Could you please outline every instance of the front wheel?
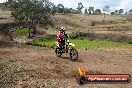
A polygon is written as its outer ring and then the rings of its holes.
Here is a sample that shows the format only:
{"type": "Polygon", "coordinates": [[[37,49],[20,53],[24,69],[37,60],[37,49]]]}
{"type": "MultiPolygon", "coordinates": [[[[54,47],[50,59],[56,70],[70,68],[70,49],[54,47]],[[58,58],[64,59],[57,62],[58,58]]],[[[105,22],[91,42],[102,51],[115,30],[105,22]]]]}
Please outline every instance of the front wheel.
{"type": "Polygon", "coordinates": [[[76,78],[77,83],[80,85],[84,85],[87,81],[88,80],[84,77],[82,76],[78,76],[80,77],[76,78]]]}
{"type": "Polygon", "coordinates": [[[60,57],[61,57],[62,53],[60,49],[61,48],[56,48],[55,51],[57,56],[60,57]]]}
{"type": "Polygon", "coordinates": [[[74,60],[78,59],[78,53],[76,49],[72,49],[70,52],[70,56],[72,60],[74,60]]]}

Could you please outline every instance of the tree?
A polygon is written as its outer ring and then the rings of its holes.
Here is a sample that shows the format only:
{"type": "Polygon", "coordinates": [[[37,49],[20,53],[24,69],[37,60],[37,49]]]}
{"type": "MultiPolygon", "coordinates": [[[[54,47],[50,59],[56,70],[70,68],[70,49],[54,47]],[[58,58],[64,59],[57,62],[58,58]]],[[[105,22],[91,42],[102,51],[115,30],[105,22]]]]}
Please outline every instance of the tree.
{"type": "Polygon", "coordinates": [[[55,15],[56,11],[57,13],[57,8],[58,7],[54,6],[53,7],[51,10],[51,14],[54,15],[55,15]]]}
{"type": "Polygon", "coordinates": [[[58,4],[57,7],[57,12],[60,13],[64,13],[64,8],[63,4],[58,4]]]}
{"type": "Polygon", "coordinates": [[[72,9],[72,13],[74,14],[78,14],[78,11],[76,9],[72,9]]]}
{"type": "Polygon", "coordinates": [[[120,9],[119,12],[120,16],[124,11],[123,9],[120,9]]]}
{"type": "Polygon", "coordinates": [[[70,13],[73,13],[73,9],[71,8],[69,8],[70,13]]]}
{"type": "Polygon", "coordinates": [[[111,12],[111,16],[115,14],[115,12],[111,12]]]}
{"type": "Polygon", "coordinates": [[[84,8],[82,3],[80,3],[82,2],[78,3],[77,11],[78,13],[82,13],[81,9],[82,10],[84,8]]]}
{"type": "Polygon", "coordinates": [[[125,12],[126,16],[128,13],[129,12],[125,12]]]}
{"type": "Polygon", "coordinates": [[[85,10],[85,14],[88,14],[87,7],[85,10]]]}
{"type": "Polygon", "coordinates": [[[64,14],[66,14],[73,13],[73,9],[71,8],[64,8],[64,14]]]}
{"type": "Polygon", "coordinates": [[[100,9],[96,9],[94,13],[94,14],[99,15],[101,14],[101,10],[100,9]]]}
{"type": "Polygon", "coordinates": [[[131,10],[128,11],[131,12],[132,12],[132,8],[131,10]]]}
{"type": "Polygon", "coordinates": [[[7,6],[6,8],[6,3],[4,2],[5,3],[0,3],[0,9],[3,10],[8,10],[7,6]]]}
{"type": "Polygon", "coordinates": [[[110,6],[104,6],[103,10],[104,12],[104,19],[106,14],[106,13],[110,11],[110,6]]]}
{"type": "Polygon", "coordinates": [[[64,9],[64,14],[66,14],[70,13],[69,9],[67,8],[64,9]]]}
{"type": "Polygon", "coordinates": [[[51,14],[54,15],[55,15],[56,12],[57,14],[57,7],[54,5],[51,10],[51,14]]]}
{"type": "Polygon", "coordinates": [[[132,15],[132,9],[130,9],[129,12],[130,15],[132,15]]]}
{"type": "Polygon", "coordinates": [[[89,10],[89,15],[94,14],[94,7],[90,6],[92,7],[89,7],[88,12],[89,10]]]}
{"type": "Polygon", "coordinates": [[[17,22],[25,22],[29,28],[29,38],[30,36],[30,31],[32,28],[34,32],[33,33],[34,36],[36,29],[37,24],[38,25],[45,26],[50,23],[51,10],[53,7],[54,6],[53,3],[52,3],[47,0],[13,0],[9,3],[9,2],[6,2],[10,4],[7,5],[9,6],[12,11],[12,13],[11,13],[13,17],[14,17],[17,22]]]}
{"type": "Polygon", "coordinates": [[[118,15],[119,14],[119,10],[115,10],[115,14],[118,15]]]}

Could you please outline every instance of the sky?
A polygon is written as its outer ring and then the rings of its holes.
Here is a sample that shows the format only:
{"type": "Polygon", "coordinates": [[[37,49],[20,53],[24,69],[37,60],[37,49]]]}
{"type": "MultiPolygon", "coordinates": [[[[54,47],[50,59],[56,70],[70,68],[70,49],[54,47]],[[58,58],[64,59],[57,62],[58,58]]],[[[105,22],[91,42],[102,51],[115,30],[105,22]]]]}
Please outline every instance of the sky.
{"type": "MultiPolygon", "coordinates": [[[[87,8],[91,6],[94,6],[96,10],[97,9],[101,9],[102,10],[105,5],[109,5],[110,6],[110,10],[112,11],[116,10],[123,9],[126,11],[130,10],[131,8],[132,10],[132,6],[131,3],[132,5],[132,0],[48,0],[54,3],[56,5],[61,3],[62,4],[66,7],[71,8],[72,8],[76,9],[79,2],[83,2],[82,3],[84,7],[83,11],[86,7],[87,8]]],[[[0,3],[7,1],[5,0],[0,0],[0,3]]]]}
{"type": "Polygon", "coordinates": [[[82,2],[83,6],[84,4],[84,9],[90,7],[90,6],[94,6],[96,10],[97,8],[98,10],[98,8],[102,10],[105,5],[109,5],[110,6],[110,10],[112,11],[116,10],[123,9],[126,11],[130,10],[131,8],[132,10],[132,6],[131,3],[132,5],[132,0],[49,0],[52,2],[56,5],[60,3],[61,3],[66,7],[70,8],[71,7],[75,9],[75,7],[76,9],[78,4],[76,3],[82,2]]]}

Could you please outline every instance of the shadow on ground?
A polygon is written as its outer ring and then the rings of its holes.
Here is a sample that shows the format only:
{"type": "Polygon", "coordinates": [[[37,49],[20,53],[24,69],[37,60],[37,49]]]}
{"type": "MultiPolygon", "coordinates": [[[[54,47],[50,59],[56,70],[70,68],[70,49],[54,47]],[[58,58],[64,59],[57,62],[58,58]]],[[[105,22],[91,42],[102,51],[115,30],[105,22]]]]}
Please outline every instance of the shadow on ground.
{"type": "Polygon", "coordinates": [[[77,58],[79,59],[75,60],[73,60],[69,57],[59,57],[66,60],[71,60],[72,62],[76,62],[83,63],[82,59],[77,58]]]}

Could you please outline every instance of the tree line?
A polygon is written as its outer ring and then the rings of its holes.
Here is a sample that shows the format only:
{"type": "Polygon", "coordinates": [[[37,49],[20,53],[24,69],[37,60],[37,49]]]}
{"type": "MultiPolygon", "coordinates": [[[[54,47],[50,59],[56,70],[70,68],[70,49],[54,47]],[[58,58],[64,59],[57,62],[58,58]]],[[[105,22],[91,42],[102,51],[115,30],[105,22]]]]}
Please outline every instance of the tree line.
{"type": "MultiPolygon", "coordinates": [[[[64,5],[62,4],[54,5],[54,3],[53,3],[48,0],[8,0],[4,3],[1,3],[0,6],[1,7],[5,9],[7,9],[11,11],[11,16],[15,18],[16,22],[26,23],[25,26],[26,24],[28,28],[33,30],[33,35],[35,35],[36,31],[36,27],[37,25],[47,27],[45,26],[49,25],[53,26],[53,24],[51,20],[51,16],[57,14],[55,13],[66,14],[70,14],[68,13],[77,14],[83,14],[82,10],[84,7],[82,3],[80,2],[79,2],[77,7],[76,9],[64,7],[64,5]]],[[[84,14],[89,15],[98,15],[103,14],[105,19],[105,15],[109,12],[110,12],[110,6],[104,6],[103,10],[99,9],[95,9],[93,6],[89,6],[91,7],[85,8],[85,10],[84,14]],[[102,11],[104,12],[101,12],[102,11]]],[[[111,12],[112,15],[116,15],[121,14],[125,11],[122,9],[118,10],[115,10],[115,12],[111,12]]],[[[128,12],[132,12],[132,8],[131,10],[128,12]]]]}

